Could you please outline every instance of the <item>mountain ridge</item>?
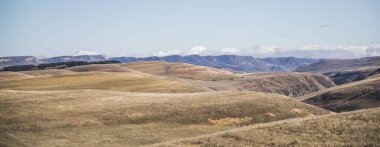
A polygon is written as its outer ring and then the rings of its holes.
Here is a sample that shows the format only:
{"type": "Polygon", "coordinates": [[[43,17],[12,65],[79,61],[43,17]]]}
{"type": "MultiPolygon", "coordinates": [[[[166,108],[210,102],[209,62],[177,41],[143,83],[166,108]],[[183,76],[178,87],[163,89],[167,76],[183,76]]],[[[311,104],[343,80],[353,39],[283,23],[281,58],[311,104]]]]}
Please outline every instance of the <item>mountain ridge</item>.
{"type": "Polygon", "coordinates": [[[125,63],[147,61],[163,61],[177,63],[185,63],[197,65],[224,69],[227,70],[241,72],[260,72],[291,71],[301,67],[307,65],[318,62],[319,59],[302,58],[290,57],[266,58],[256,58],[252,56],[225,55],[211,56],[189,55],[187,56],[175,55],[160,57],[155,56],[147,57],[115,57],[109,58],[103,55],[81,55],[77,56],[61,56],[39,59],[35,57],[31,56],[24,56],[32,58],[36,61],[34,62],[27,62],[26,59],[20,58],[15,56],[5,57],[1,57],[0,64],[2,67],[14,65],[18,65],[48,63],[60,62],[75,61],[85,61],[89,62],[110,60],[114,60],[119,61],[125,63]],[[19,62],[11,62],[14,60],[19,62]]]}
{"type": "Polygon", "coordinates": [[[138,58],[139,57],[114,57],[109,59],[116,60],[124,63],[146,61],[162,61],[178,63],[180,62],[203,66],[213,67],[216,68],[221,68],[241,72],[255,72],[278,71],[291,71],[296,69],[302,66],[318,62],[320,60],[318,59],[302,58],[290,57],[266,58],[257,58],[250,56],[227,55],[211,56],[189,55],[190,56],[172,55],[171,56],[159,57],[155,56],[138,58]]]}

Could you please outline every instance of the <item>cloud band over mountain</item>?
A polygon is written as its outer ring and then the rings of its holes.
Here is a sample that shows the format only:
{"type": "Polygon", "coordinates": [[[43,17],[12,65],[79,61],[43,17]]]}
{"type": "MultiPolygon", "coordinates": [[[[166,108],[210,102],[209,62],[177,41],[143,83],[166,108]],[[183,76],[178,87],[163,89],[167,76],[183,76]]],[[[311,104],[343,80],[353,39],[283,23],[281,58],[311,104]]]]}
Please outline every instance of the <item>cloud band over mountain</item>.
{"type": "Polygon", "coordinates": [[[194,54],[201,55],[220,55],[227,54],[240,55],[244,55],[258,57],[285,57],[289,56],[309,58],[339,58],[343,59],[350,58],[358,58],[370,56],[380,56],[380,44],[371,44],[369,45],[307,45],[296,47],[283,47],[272,45],[264,45],[256,46],[249,48],[240,48],[230,47],[218,49],[210,49],[204,46],[197,46],[193,47],[188,50],[165,50],[152,54],[155,56],[182,55],[190,55],[194,54]]]}

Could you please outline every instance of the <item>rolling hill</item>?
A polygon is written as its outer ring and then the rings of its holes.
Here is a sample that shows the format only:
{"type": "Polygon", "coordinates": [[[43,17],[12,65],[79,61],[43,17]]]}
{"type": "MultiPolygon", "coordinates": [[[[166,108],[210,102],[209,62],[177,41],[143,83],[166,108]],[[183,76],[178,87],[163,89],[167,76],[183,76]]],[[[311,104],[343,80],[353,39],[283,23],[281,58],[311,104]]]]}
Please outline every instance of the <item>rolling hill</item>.
{"type": "MultiPolygon", "coordinates": [[[[151,61],[152,62],[142,62],[123,64],[102,64],[86,65],[67,68],[59,70],[55,69],[20,72],[34,77],[26,79],[22,79],[14,81],[5,81],[0,85],[0,89],[33,90],[61,90],[84,89],[99,89],[144,92],[194,92],[217,91],[251,91],[277,93],[293,97],[304,95],[313,92],[334,86],[333,82],[326,77],[320,74],[300,73],[289,72],[279,73],[240,74],[220,69],[203,66],[198,66],[185,63],[175,63],[151,61]]],[[[8,73],[14,74],[10,72],[4,72],[3,77],[8,73]]]]}
{"type": "Polygon", "coordinates": [[[331,114],[322,116],[287,120],[270,123],[254,125],[215,133],[186,139],[172,141],[170,142],[153,145],[152,146],[168,147],[177,146],[190,146],[194,147],[209,146],[379,146],[379,137],[378,135],[380,127],[378,124],[380,123],[380,109],[376,108],[374,109],[370,109],[338,114],[331,114]]]}
{"type": "Polygon", "coordinates": [[[284,145],[297,145],[304,146],[323,145],[327,142],[333,145],[341,145],[349,140],[350,145],[374,145],[374,133],[377,129],[377,109],[335,115],[335,113],[322,108],[327,108],[337,112],[367,108],[378,107],[378,89],[380,76],[373,76],[361,81],[337,86],[324,75],[313,73],[285,72],[265,73],[238,73],[222,69],[183,63],[171,63],[159,61],[142,62],[115,64],[98,64],[78,66],[61,69],[53,69],[17,72],[0,72],[0,146],[140,146],[144,145],[177,146],[189,145],[196,146],[211,146],[215,145],[236,146],[284,145]],[[332,95],[321,99],[318,95],[332,95]],[[268,142],[269,136],[277,137],[268,142]],[[327,120],[332,121],[328,127],[327,120]],[[308,103],[308,99],[316,103],[308,103]],[[182,140],[189,137],[196,137],[188,139],[182,140]]]}
{"type": "MultiPolygon", "coordinates": [[[[143,74],[136,72],[97,72],[99,71],[91,72],[72,72],[65,70],[60,70],[63,72],[57,74],[55,70],[51,70],[45,73],[44,77],[40,71],[32,71],[27,73],[28,78],[15,79],[11,80],[3,80],[0,85],[0,89],[19,90],[63,90],[86,89],[100,89],[118,91],[143,92],[154,92],[163,93],[167,92],[174,93],[203,92],[212,90],[205,88],[192,86],[188,84],[164,79],[164,78],[151,75],[143,74]],[[32,77],[29,75],[37,75],[32,77]]],[[[12,72],[8,74],[14,75],[12,72]]]]}
{"type": "Polygon", "coordinates": [[[183,137],[187,137],[205,134],[251,124],[270,122],[287,119],[329,114],[329,111],[316,107],[308,105],[285,96],[274,94],[251,92],[211,92],[180,94],[134,93],[103,90],[89,90],[38,91],[0,90],[0,116],[0,145],[22,144],[26,146],[53,146],[64,144],[68,146],[118,146],[122,145],[137,146],[161,142],[183,137]]]}
{"type": "Polygon", "coordinates": [[[324,75],[328,76],[335,84],[339,85],[352,82],[363,80],[369,77],[380,74],[380,66],[377,66],[373,67],[367,67],[350,70],[336,71],[324,73],[324,75]]]}
{"type": "Polygon", "coordinates": [[[140,62],[124,64],[120,64],[119,66],[138,71],[145,73],[156,75],[172,77],[184,78],[198,80],[214,80],[223,78],[227,78],[232,77],[234,73],[232,72],[220,69],[207,67],[203,66],[197,66],[189,64],[183,63],[174,63],[155,61],[151,61],[153,62],[140,62]]]}
{"type": "Polygon", "coordinates": [[[375,56],[373,57],[369,57],[357,59],[328,59],[320,60],[319,62],[303,66],[294,71],[301,72],[311,72],[324,73],[336,71],[352,70],[355,69],[366,67],[380,66],[380,56],[375,56]]]}
{"type": "Polygon", "coordinates": [[[327,77],[319,74],[301,73],[290,72],[274,73],[241,74],[231,72],[219,69],[182,63],[173,63],[152,61],[154,62],[141,62],[124,64],[120,64],[120,66],[132,69],[138,71],[155,75],[166,76],[173,80],[199,86],[200,87],[205,87],[217,91],[253,91],[277,93],[294,97],[299,96],[316,91],[335,86],[327,77]]]}
{"type": "Polygon", "coordinates": [[[313,105],[336,112],[349,111],[369,108],[380,107],[380,79],[379,75],[365,80],[349,83],[323,90],[303,96],[299,97],[300,100],[306,103],[313,105]]]}
{"type": "Polygon", "coordinates": [[[34,65],[42,63],[69,62],[67,61],[80,61],[93,62],[109,60],[113,60],[120,61],[126,63],[134,62],[151,61],[161,61],[177,63],[186,63],[195,65],[212,67],[219,68],[241,72],[248,72],[283,71],[291,71],[303,66],[310,64],[315,63],[319,61],[318,59],[300,58],[290,57],[268,58],[255,58],[251,56],[224,55],[216,56],[204,56],[194,55],[184,56],[176,55],[161,57],[155,57],[157,56],[139,58],[137,57],[115,57],[109,58],[103,55],[80,55],[76,56],[61,56],[39,59],[35,57],[31,56],[0,57],[0,67],[15,65],[23,65],[30,64],[34,65]]]}
{"type": "Polygon", "coordinates": [[[160,57],[156,57],[156,56],[140,58],[132,57],[114,57],[109,59],[120,61],[126,63],[134,62],[151,61],[163,61],[177,63],[186,63],[195,65],[213,67],[242,72],[254,72],[277,71],[291,71],[296,69],[305,65],[311,64],[320,61],[317,59],[299,58],[291,57],[269,58],[255,58],[251,56],[224,55],[216,56],[207,56],[191,55],[187,56],[173,55],[172,56],[160,57]]]}
{"type": "Polygon", "coordinates": [[[323,74],[327,76],[332,80],[333,80],[335,84],[339,85],[352,82],[363,80],[371,76],[376,75],[380,73],[380,56],[375,56],[373,57],[369,57],[357,59],[330,59],[320,60],[319,62],[304,66],[294,71],[300,72],[319,73],[323,74]]]}
{"type": "Polygon", "coordinates": [[[34,77],[32,76],[18,72],[0,72],[0,81],[3,80],[17,80],[30,78],[34,77]]]}

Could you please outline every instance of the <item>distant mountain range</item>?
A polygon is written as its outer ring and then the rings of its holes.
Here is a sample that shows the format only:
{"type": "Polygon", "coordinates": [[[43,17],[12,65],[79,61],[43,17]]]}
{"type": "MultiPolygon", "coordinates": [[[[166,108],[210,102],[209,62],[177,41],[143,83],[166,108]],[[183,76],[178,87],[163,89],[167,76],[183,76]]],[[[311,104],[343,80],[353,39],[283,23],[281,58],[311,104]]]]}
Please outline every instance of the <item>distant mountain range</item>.
{"type": "Polygon", "coordinates": [[[324,73],[330,73],[334,71],[341,71],[360,68],[363,67],[380,66],[380,56],[374,57],[369,57],[358,59],[318,59],[302,58],[290,57],[268,58],[257,58],[250,56],[224,55],[216,56],[206,56],[194,55],[184,56],[176,55],[161,57],[154,56],[148,57],[118,57],[108,58],[103,55],[81,55],[79,56],[61,56],[41,59],[31,56],[22,56],[0,57],[0,66],[23,65],[30,64],[34,65],[42,63],[64,62],[71,61],[83,61],[92,62],[110,60],[116,60],[125,63],[147,61],[163,61],[177,63],[187,63],[196,65],[205,66],[241,72],[262,72],[285,71],[311,72],[324,73]]]}
{"type": "Polygon", "coordinates": [[[106,56],[102,55],[80,55],[78,56],[63,56],[53,57],[49,58],[41,59],[41,61],[46,62],[52,63],[53,62],[59,62],[76,61],[81,61],[94,62],[108,60],[108,58],[106,56]]]}
{"type": "Polygon", "coordinates": [[[65,62],[70,61],[83,61],[92,62],[109,60],[106,56],[102,55],[82,55],[78,56],[61,56],[48,58],[40,59],[37,58],[32,56],[16,56],[4,57],[0,57],[0,66],[5,67],[3,66],[22,65],[35,65],[43,63],[65,62]]]}
{"type": "Polygon", "coordinates": [[[30,65],[28,64],[34,65],[39,64],[44,62],[40,60],[35,57],[31,56],[12,56],[10,57],[0,57],[0,66],[2,67],[6,66],[19,65],[30,65]]]}
{"type": "Polygon", "coordinates": [[[103,55],[83,55],[79,56],[61,56],[49,58],[42,59],[38,59],[34,57],[30,56],[24,56],[2,57],[0,59],[0,66],[20,65],[31,64],[49,63],[56,62],[79,61],[86,61],[91,62],[98,61],[111,60],[115,60],[120,61],[124,63],[146,61],[164,61],[178,63],[187,63],[196,65],[212,67],[236,71],[241,72],[254,72],[277,71],[291,71],[303,66],[318,62],[318,59],[298,58],[292,57],[270,58],[255,58],[251,56],[224,55],[216,56],[206,56],[194,55],[184,56],[176,55],[161,57],[155,57],[157,56],[139,58],[137,57],[118,57],[108,58],[103,55]]]}
{"type": "Polygon", "coordinates": [[[365,67],[369,67],[380,66],[380,56],[374,56],[372,57],[368,57],[357,59],[324,59],[319,61],[321,62],[318,62],[304,66],[296,70],[296,71],[303,72],[309,72],[324,73],[337,71],[352,70],[365,67]]]}
{"type": "Polygon", "coordinates": [[[368,57],[357,59],[324,59],[319,62],[307,65],[299,68],[294,71],[300,72],[304,72],[319,73],[323,74],[327,76],[337,84],[339,85],[352,82],[357,81],[363,80],[375,75],[380,74],[380,56],[375,56],[373,57],[368,57]]]}
{"type": "Polygon", "coordinates": [[[203,66],[219,68],[236,71],[245,72],[254,72],[277,71],[291,71],[300,67],[314,63],[318,62],[318,59],[299,58],[291,57],[269,58],[255,58],[251,56],[224,55],[216,56],[209,56],[191,55],[187,56],[173,55],[172,56],[158,57],[152,56],[154,57],[135,58],[137,57],[115,57],[109,59],[120,61],[126,63],[130,62],[149,61],[162,61],[178,63],[180,62],[203,66]]]}

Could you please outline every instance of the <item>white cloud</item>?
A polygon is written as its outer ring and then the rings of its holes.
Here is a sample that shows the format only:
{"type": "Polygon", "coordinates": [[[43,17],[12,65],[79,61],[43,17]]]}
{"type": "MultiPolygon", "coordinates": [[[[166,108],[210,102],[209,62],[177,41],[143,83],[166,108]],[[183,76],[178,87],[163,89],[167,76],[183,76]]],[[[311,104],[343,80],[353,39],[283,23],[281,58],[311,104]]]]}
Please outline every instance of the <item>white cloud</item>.
{"type": "Polygon", "coordinates": [[[74,54],[74,56],[85,55],[100,55],[100,53],[94,52],[93,51],[79,50],[78,52],[74,54]]]}
{"type": "Polygon", "coordinates": [[[154,56],[158,56],[163,57],[161,56],[177,55],[195,55],[193,54],[201,55],[205,50],[206,52],[207,48],[203,46],[195,46],[186,51],[176,50],[172,50],[160,51],[156,53],[153,54],[154,56]]]}
{"type": "Polygon", "coordinates": [[[375,44],[373,45],[372,45],[367,49],[366,50],[366,56],[380,56],[380,44],[375,44]]]}
{"type": "Polygon", "coordinates": [[[224,48],[220,49],[220,52],[230,54],[240,54],[241,52],[241,50],[237,48],[224,48]]]}
{"type": "Polygon", "coordinates": [[[207,51],[207,48],[203,46],[195,46],[191,48],[187,53],[189,55],[197,54],[198,55],[202,54],[206,49],[207,51]]]}
{"type": "Polygon", "coordinates": [[[329,45],[309,45],[301,47],[300,50],[307,52],[319,52],[329,54],[327,53],[334,54],[340,53],[341,55],[342,56],[337,55],[337,58],[358,58],[366,56],[372,56],[376,55],[379,50],[380,52],[380,44],[374,44],[370,45],[329,45]]]}
{"type": "Polygon", "coordinates": [[[289,57],[289,56],[305,58],[338,58],[342,59],[347,58],[359,58],[369,56],[380,56],[380,44],[372,44],[368,45],[308,45],[292,47],[282,47],[274,45],[265,45],[257,46],[250,48],[237,48],[231,47],[211,50],[203,46],[195,46],[187,50],[175,50],[161,51],[154,54],[156,56],[181,55],[191,55],[195,54],[200,55],[220,55],[227,54],[244,55],[251,56],[259,58],[270,57],[289,57]]]}
{"type": "Polygon", "coordinates": [[[283,57],[292,56],[296,57],[315,58],[359,58],[369,56],[380,56],[380,44],[371,44],[369,45],[308,45],[296,47],[281,47],[273,45],[265,45],[257,46],[247,49],[241,49],[241,53],[245,53],[243,54],[246,55],[262,58],[263,57],[283,57]]]}
{"type": "Polygon", "coordinates": [[[263,55],[269,55],[275,53],[279,48],[279,47],[271,45],[262,45],[264,46],[259,46],[257,50],[257,53],[263,55]]]}
{"type": "Polygon", "coordinates": [[[168,51],[159,51],[159,52],[152,54],[155,56],[161,56],[159,57],[173,55],[177,55],[182,53],[182,51],[178,50],[170,50],[168,51]]]}

